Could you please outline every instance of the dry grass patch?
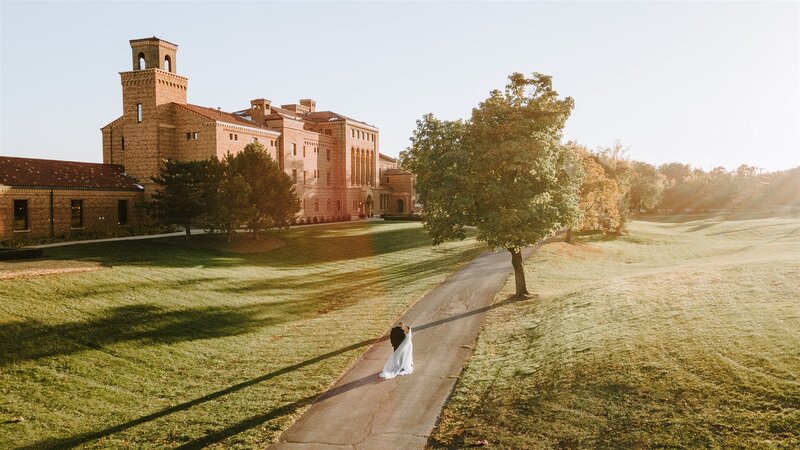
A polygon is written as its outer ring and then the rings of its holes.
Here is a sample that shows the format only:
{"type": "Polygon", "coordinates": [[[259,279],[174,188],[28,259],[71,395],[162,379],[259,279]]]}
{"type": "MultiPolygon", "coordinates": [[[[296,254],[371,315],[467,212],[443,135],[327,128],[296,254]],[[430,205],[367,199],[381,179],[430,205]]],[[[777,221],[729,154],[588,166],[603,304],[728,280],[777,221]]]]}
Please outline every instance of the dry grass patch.
{"type": "Polygon", "coordinates": [[[287,245],[258,253],[238,253],[186,245],[181,237],[70,246],[47,249],[48,259],[36,263],[55,268],[102,266],[109,269],[70,275],[7,280],[0,283],[0,448],[201,448],[264,448],[380,336],[409,305],[484,249],[472,239],[434,249],[419,223],[349,223],[291,229],[279,236],[287,245]]]}
{"type": "MultiPolygon", "coordinates": [[[[717,217],[632,223],[630,235],[612,240],[584,236],[582,245],[547,243],[526,264],[526,276],[537,297],[498,308],[488,314],[476,347],[429,443],[432,448],[462,448],[487,438],[490,448],[783,448],[800,448],[800,220],[795,216],[731,220],[717,217]]],[[[504,298],[513,292],[513,282],[497,297],[504,298]]]]}
{"type": "Polygon", "coordinates": [[[49,276],[90,272],[103,269],[103,266],[97,262],[75,261],[55,261],[47,259],[38,259],[36,260],[29,260],[5,262],[0,262],[0,281],[49,276]]]}

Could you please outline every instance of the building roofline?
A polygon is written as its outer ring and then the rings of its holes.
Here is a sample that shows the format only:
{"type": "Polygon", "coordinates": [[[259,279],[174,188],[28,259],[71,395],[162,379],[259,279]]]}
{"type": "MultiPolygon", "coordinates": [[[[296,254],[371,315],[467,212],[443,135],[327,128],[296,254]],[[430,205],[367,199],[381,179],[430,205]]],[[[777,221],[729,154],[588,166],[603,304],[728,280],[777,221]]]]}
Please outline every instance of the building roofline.
{"type": "Polygon", "coordinates": [[[177,48],[179,46],[176,44],[171,42],[164,39],[159,38],[155,36],[151,36],[153,37],[144,38],[132,39],[128,41],[131,43],[138,42],[142,42],[155,40],[169,44],[177,48]]]}

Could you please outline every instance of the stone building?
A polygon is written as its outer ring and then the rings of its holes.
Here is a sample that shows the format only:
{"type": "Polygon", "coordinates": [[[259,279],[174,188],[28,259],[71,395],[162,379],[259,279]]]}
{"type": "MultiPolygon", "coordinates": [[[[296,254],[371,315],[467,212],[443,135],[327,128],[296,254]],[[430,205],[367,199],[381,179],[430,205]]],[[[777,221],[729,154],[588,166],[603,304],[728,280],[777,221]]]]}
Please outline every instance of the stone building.
{"type": "MultiPolygon", "coordinates": [[[[292,179],[301,202],[300,218],[370,215],[399,212],[397,202],[380,206],[379,197],[394,195],[392,186],[382,183],[378,169],[387,164],[396,170],[396,161],[379,153],[379,130],[374,126],[331,111],[318,111],[314,99],[303,99],[296,103],[277,106],[265,98],[252,99],[242,110],[231,112],[187,103],[188,79],[176,73],[177,46],[164,40],[153,38],[131,40],[133,70],[120,73],[124,114],[103,128],[103,158],[105,163],[124,165],[128,174],[142,182],[146,195],[153,190],[149,179],[158,173],[159,162],[165,159],[185,160],[221,157],[229,152],[234,154],[251,142],[257,141],[263,144],[272,156],[292,179]]],[[[413,202],[413,189],[403,189],[405,213],[413,202]]]]}
{"type": "MultiPolygon", "coordinates": [[[[122,174],[139,187],[137,193],[142,201],[147,199],[156,187],[150,178],[157,176],[163,160],[195,160],[234,154],[252,142],[260,142],[294,182],[301,204],[299,219],[355,217],[412,212],[416,202],[411,174],[397,168],[396,160],[379,152],[380,132],[375,126],[331,111],[318,111],[314,99],[303,99],[296,103],[277,106],[263,98],[253,99],[239,111],[230,112],[187,103],[188,78],[177,74],[177,45],[155,37],[131,40],[132,70],[121,72],[122,98],[122,115],[102,128],[103,164],[122,174]]],[[[34,204],[39,205],[23,188],[9,183],[0,170],[0,197],[4,203],[0,211],[0,241],[15,236],[48,236],[50,225],[40,225],[41,215],[32,213],[34,204]],[[15,225],[23,224],[8,209],[26,199],[30,200],[29,231],[17,230],[15,225]]],[[[128,215],[127,222],[134,225],[146,219],[141,212],[128,215]]],[[[44,164],[43,160],[30,160],[29,165],[44,164]]]]}
{"type": "Polygon", "coordinates": [[[118,228],[142,222],[142,210],[136,206],[142,199],[143,187],[124,173],[124,168],[119,165],[9,157],[0,157],[0,241],[33,237],[46,237],[67,236],[88,231],[99,232],[112,232],[118,228]]]}

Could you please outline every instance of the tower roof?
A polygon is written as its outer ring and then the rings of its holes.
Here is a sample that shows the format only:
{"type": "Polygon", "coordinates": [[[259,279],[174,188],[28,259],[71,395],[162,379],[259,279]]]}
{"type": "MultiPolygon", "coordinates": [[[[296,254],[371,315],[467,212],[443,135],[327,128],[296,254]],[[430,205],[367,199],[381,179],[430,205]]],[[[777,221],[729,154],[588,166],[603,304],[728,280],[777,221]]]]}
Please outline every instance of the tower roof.
{"type": "Polygon", "coordinates": [[[153,37],[145,38],[133,39],[129,41],[132,44],[136,43],[141,42],[155,41],[168,44],[177,47],[178,45],[163,39],[161,39],[155,36],[151,36],[153,37]]]}

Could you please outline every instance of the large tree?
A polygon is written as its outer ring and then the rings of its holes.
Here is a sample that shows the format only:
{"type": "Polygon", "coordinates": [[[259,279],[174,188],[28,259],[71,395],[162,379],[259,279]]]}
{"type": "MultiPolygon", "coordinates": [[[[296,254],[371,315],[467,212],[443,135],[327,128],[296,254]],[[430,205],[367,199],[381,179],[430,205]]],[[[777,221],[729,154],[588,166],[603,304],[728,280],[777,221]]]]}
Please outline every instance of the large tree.
{"type": "Polygon", "coordinates": [[[528,295],[522,261],[521,250],[574,223],[578,215],[578,189],[580,185],[580,166],[572,153],[560,143],[562,130],[573,107],[572,98],[560,98],[552,86],[552,78],[538,73],[529,78],[519,73],[513,73],[505,89],[492,91],[487,99],[474,108],[469,121],[442,121],[429,114],[418,120],[411,147],[401,155],[401,165],[416,174],[418,198],[423,205],[424,224],[435,244],[465,237],[464,227],[476,226],[478,240],[485,242],[492,248],[503,248],[510,252],[514,270],[517,296],[528,295]]]}
{"type": "Polygon", "coordinates": [[[300,204],[291,179],[268,153],[259,142],[246,145],[242,151],[234,155],[228,154],[223,160],[223,181],[221,185],[221,206],[223,222],[230,229],[233,225],[243,224],[252,232],[253,238],[257,238],[259,231],[265,230],[287,228],[300,210],[300,204]]]}
{"type": "Polygon", "coordinates": [[[187,240],[191,234],[191,227],[202,225],[207,215],[209,205],[216,194],[217,185],[212,173],[214,165],[218,164],[215,160],[189,161],[184,162],[165,160],[161,166],[159,176],[151,179],[160,187],[153,194],[151,200],[145,205],[149,215],[162,224],[175,224],[184,227],[187,240]]]}
{"type": "Polygon", "coordinates": [[[581,218],[576,228],[583,231],[600,231],[605,234],[617,231],[625,221],[620,208],[621,192],[617,182],[608,174],[604,165],[599,162],[599,157],[580,147],[577,147],[582,158],[584,175],[580,189],[580,202],[581,218]]]}
{"type": "Polygon", "coordinates": [[[654,209],[660,202],[664,187],[664,182],[665,176],[661,174],[655,166],[644,162],[635,161],[633,164],[634,175],[631,181],[630,195],[629,202],[631,210],[637,213],[654,209]]]}

